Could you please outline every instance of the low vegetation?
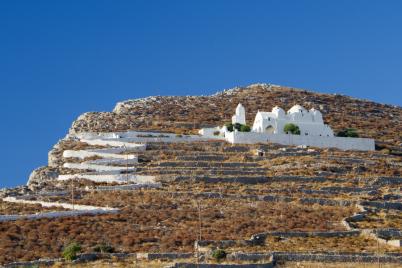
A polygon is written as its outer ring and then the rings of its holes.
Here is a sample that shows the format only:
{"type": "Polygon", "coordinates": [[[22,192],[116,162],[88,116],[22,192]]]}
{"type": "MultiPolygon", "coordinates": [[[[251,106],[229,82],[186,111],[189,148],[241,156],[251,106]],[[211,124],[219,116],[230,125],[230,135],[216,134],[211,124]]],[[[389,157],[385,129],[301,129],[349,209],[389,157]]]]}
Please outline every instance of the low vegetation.
{"type": "Polygon", "coordinates": [[[77,258],[77,254],[81,251],[81,245],[75,242],[73,242],[69,244],[63,249],[62,256],[63,258],[68,261],[72,261],[76,259],[77,258]]]}
{"type": "MultiPolygon", "coordinates": [[[[142,191],[102,192],[89,193],[76,202],[82,204],[119,207],[123,210],[118,214],[95,216],[87,216],[51,219],[43,219],[32,221],[3,222],[0,226],[0,263],[9,262],[15,259],[28,260],[44,257],[59,257],[66,241],[75,241],[80,244],[83,252],[93,252],[94,247],[104,243],[111,246],[118,252],[192,252],[194,243],[199,233],[199,214],[194,195],[178,196],[167,191],[153,190],[140,190],[142,191]]],[[[204,199],[199,199],[201,218],[201,231],[202,239],[218,240],[233,239],[249,239],[253,234],[272,230],[330,230],[343,229],[340,225],[334,224],[354,212],[352,208],[317,206],[312,206],[295,203],[271,203],[262,201],[219,199],[204,199]]]]}
{"type": "Polygon", "coordinates": [[[235,130],[242,132],[250,132],[251,130],[251,128],[247,125],[242,124],[238,123],[232,124],[233,123],[229,123],[225,125],[227,128],[229,132],[233,132],[235,130]]]}
{"type": "Polygon", "coordinates": [[[2,201],[0,198],[0,215],[20,215],[33,214],[43,212],[57,211],[66,210],[66,209],[58,207],[43,207],[39,204],[28,204],[14,203],[2,201]]]}
{"type": "Polygon", "coordinates": [[[227,258],[226,257],[227,253],[226,254],[225,250],[221,249],[217,249],[213,251],[212,252],[212,256],[214,260],[215,258],[215,261],[220,262],[227,258]]]}
{"type": "Polygon", "coordinates": [[[336,136],[341,137],[351,137],[356,138],[354,137],[359,137],[358,133],[357,133],[356,129],[351,128],[347,128],[347,129],[339,131],[336,135],[336,136]]]}
{"type": "Polygon", "coordinates": [[[368,229],[385,228],[383,229],[391,228],[396,229],[401,228],[402,224],[402,215],[399,211],[387,210],[380,210],[378,211],[372,212],[366,215],[366,216],[363,220],[356,222],[357,226],[360,228],[364,229],[368,229]]]}
{"type": "Polygon", "coordinates": [[[298,126],[292,123],[287,123],[286,125],[285,123],[284,129],[283,129],[286,134],[300,135],[300,130],[298,126]]]}

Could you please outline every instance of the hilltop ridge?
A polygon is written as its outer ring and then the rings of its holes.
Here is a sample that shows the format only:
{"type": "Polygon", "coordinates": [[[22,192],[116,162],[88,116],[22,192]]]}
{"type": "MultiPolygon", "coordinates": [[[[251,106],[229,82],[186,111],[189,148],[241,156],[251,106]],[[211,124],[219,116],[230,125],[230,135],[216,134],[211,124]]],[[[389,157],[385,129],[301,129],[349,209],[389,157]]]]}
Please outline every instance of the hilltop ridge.
{"type": "Polygon", "coordinates": [[[309,109],[314,107],[323,113],[325,122],[330,125],[336,132],[345,128],[356,128],[360,136],[373,138],[377,141],[392,146],[400,146],[402,139],[398,133],[402,133],[402,108],[397,106],[382,104],[371,101],[349,97],[344,95],[318,93],[306,90],[267,84],[253,84],[248,86],[223,90],[209,96],[155,96],[118,102],[112,112],[92,112],[81,115],[71,126],[70,133],[76,133],[88,131],[99,132],[105,132],[135,130],[154,130],[178,133],[194,133],[194,130],[203,126],[211,126],[220,125],[229,121],[236,106],[240,101],[246,108],[247,116],[247,122],[251,123],[255,114],[259,110],[271,110],[275,105],[288,109],[295,104],[299,104],[309,109]]]}

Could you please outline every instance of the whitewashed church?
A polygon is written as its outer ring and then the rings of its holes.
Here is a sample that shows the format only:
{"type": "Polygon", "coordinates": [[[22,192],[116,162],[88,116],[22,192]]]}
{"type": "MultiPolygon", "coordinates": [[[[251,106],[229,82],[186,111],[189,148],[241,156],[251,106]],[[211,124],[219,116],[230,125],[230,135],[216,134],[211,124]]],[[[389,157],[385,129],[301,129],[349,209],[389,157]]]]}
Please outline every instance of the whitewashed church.
{"type": "MultiPolygon", "coordinates": [[[[269,112],[258,111],[256,115],[250,132],[242,132],[237,130],[229,131],[227,127],[203,128],[198,132],[203,136],[207,138],[224,139],[232,143],[243,143],[247,144],[271,142],[286,145],[299,145],[326,148],[332,147],[344,150],[375,150],[374,140],[365,138],[336,137],[330,126],[324,123],[322,113],[314,108],[307,110],[299,105],[295,105],[286,112],[281,108],[276,106],[269,112]],[[298,127],[300,134],[295,135],[285,132],[285,125],[292,123],[298,127]]],[[[246,111],[242,104],[238,104],[235,113],[232,117],[232,124],[237,124],[246,125],[246,111]]]]}
{"type": "MultiPolygon", "coordinates": [[[[294,105],[287,113],[281,108],[277,106],[274,107],[271,112],[258,111],[256,115],[252,129],[253,132],[273,134],[286,134],[284,130],[285,124],[292,123],[299,127],[301,134],[299,135],[320,136],[333,137],[334,135],[332,130],[328,125],[324,124],[323,118],[321,112],[313,108],[309,111],[299,105],[294,105]]],[[[236,113],[232,118],[232,123],[246,124],[245,116],[245,108],[239,103],[236,109],[236,113]]]]}

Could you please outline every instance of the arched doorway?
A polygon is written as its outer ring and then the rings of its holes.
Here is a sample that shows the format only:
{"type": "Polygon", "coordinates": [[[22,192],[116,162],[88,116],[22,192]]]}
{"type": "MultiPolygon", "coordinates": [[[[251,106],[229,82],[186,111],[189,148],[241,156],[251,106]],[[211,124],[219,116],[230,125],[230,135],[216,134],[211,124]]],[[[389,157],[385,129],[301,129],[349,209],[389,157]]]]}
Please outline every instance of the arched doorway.
{"type": "Polygon", "coordinates": [[[272,125],[270,125],[265,128],[265,133],[272,134],[274,133],[275,129],[272,125]]]}

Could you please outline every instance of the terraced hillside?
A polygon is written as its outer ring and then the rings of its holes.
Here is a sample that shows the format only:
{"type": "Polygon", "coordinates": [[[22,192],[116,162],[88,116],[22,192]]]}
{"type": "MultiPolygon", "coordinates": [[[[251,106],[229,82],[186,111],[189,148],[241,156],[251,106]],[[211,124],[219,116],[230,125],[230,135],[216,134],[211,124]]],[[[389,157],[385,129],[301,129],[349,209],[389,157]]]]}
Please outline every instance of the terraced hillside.
{"type": "Polygon", "coordinates": [[[268,265],[298,262],[314,263],[327,262],[335,263],[347,261],[353,264],[379,262],[395,267],[402,263],[402,229],[400,216],[402,208],[402,157],[396,152],[400,151],[401,109],[346,97],[321,94],[268,85],[255,85],[221,93],[208,97],[158,97],[119,103],[113,113],[87,113],[75,121],[67,137],[59,141],[49,153],[49,164],[32,172],[28,185],[0,191],[0,264],[19,265],[18,261],[35,261],[24,265],[44,264],[39,258],[52,258],[45,263],[59,267],[69,263],[59,258],[66,247],[73,242],[80,244],[78,261],[102,259],[107,262],[135,263],[144,267],[192,267],[180,263],[216,263],[215,252],[220,249],[226,256],[218,261],[235,264],[264,263],[268,265]],[[297,102],[308,107],[315,106],[324,111],[325,118],[334,128],[356,127],[362,136],[374,137],[390,148],[369,152],[284,146],[276,144],[232,145],[218,138],[210,139],[188,134],[195,132],[194,126],[223,123],[231,114],[239,101],[252,110],[278,104],[286,108],[297,102]],[[377,123],[365,119],[359,107],[377,115],[377,123]],[[337,105],[342,105],[348,113],[344,119],[337,105]],[[206,102],[202,112],[194,112],[201,102],[206,102]],[[143,132],[151,129],[158,132],[143,132]]]}
{"type": "MultiPolygon", "coordinates": [[[[116,208],[119,212],[110,214],[72,216],[31,220],[23,219],[1,223],[1,244],[0,251],[3,263],[15,260],[31,260],[43,257],[58,257],[65,245],[72,241],[78,241],[82,246],[84,252],[91,252],[99,245],[106,243],[118,252],[179,252],[184,253],[207,252],[217,247],[223,248],[228,252],[291,252],[295,253],[331,252],[379,254],[401,254],[400,248],[386,244],[378,245],[376,238],[364,233],[372,229],[386,232],[395,231],[387,240],[398,240],[400,224],[397,216],[401,209],[401,197],[399,189],[402,185],[399,175],[401,163],[400,157],[378,152],[347,152],[329,149],[284,147],[277,145],[239,145],[233,146],[222,141],[161,142],[156,137],[154,142],[146,142],[146,150],[134,152],[135,144],[119,151],[120,158],[135,153],[138,160],[130,175],[154,177],[153,183],[145,183],[126,178],[124,162],[108,161],[110,166],[123,166],[121,180],[108,183],[79,178],[80,174],[95,173],[90,170],[60,168],[60,174],[77,174],[74,181],[50,179],[35,188],[21,193],[15,190],[8,193],[21,199],[36,200],[47,202],[73,202],[77,205],[116,208]],[[256,149],[266,152],[264,156],[255,155],[256,149]],[[378,170],[374,177],[372,167],[378,170]],[[363,206],[366,211],[362,212],[358,205],[363,206]],[[364,216],[360,219],[355,214],[364,216]],[[383,219],[377,220],[380,214],[383,219]]],[[[64,151],[82,152],[86,149],[93,153],[93,146],[75,139],[62,142],[64,151]]],[[[53,160],[60,165],[68,163],[81,163],[87,159],[65,157],[59,152],[53,160]]],[[[109,151],[115,147],[97,145],[95,150],[109,151]]],[[[23,204],[18,204],[18,210],[22,210],[23,204]]],[[[125,140],[119,136],[114,141],[125,140]]],[[[97,155],[96,160],[106,159],[97,155]]],[[[54,163],[52,169],[58,169],[54,163]]]]}

